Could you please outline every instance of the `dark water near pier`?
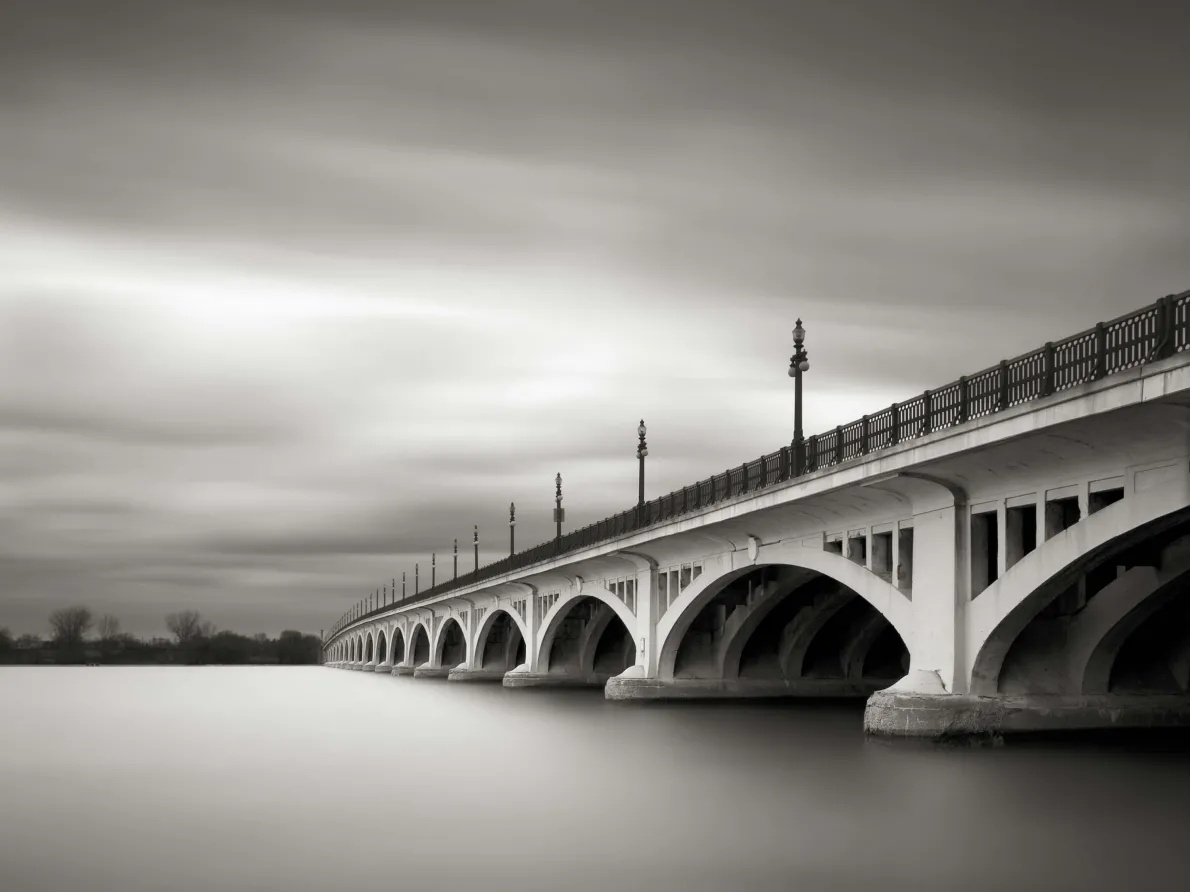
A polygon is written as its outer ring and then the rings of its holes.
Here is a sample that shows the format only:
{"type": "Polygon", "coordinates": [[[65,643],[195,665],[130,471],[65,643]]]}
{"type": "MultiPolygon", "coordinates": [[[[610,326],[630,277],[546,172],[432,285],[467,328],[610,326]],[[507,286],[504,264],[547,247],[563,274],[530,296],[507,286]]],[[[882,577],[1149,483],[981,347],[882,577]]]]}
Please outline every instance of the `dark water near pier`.
{"type": "Polygon", "coordinates": [[[592,692],[517,691],[312,668],[0,668],[0,891],[203,892],[210,890],[620,890],[807,890],[1136,890],[1185,888],[1190,881],[1190,754],[1168,745],[1093,746],[1059,743],[986,749],[937,749],[864,744],[857,706],[615,704],[592,692]]]}

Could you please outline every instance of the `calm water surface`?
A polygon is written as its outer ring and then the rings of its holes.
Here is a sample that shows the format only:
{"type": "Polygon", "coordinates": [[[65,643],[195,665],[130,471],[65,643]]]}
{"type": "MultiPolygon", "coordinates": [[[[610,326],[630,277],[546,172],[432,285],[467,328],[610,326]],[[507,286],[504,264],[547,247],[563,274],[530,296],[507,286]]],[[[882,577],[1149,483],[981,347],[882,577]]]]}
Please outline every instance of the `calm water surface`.
{"type": "Polygon", "coordinates": [[[864,743],[855,706],[614,704],[594,692],[540,692],[309,668],[0,668],[0,888],[1,892],[275,890],[673,890],[1132,890],[1185,888],[1190,869],[1190,757],[1174,747],[1035,745],[994,749],[933,749],[864,743]]]}

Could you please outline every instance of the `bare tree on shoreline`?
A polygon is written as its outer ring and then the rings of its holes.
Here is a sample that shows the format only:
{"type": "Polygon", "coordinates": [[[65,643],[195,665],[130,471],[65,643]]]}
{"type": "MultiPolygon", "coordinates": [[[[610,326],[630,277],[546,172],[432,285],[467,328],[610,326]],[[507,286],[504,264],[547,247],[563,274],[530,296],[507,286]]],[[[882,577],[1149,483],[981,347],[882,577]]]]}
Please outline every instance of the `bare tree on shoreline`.
{"type": "Polygon", "coordinates": [[[86,633],[92,627],[93,619],[91,612],[88,608],[80,606],[74,606],[59,609],[50,614],[49,621],[55,641],[60,644],[70,646],[81,644],[86,633]]]}
{"type": "Polygon", "coordinates": [[[119,635],[120,629],[120,622],[116,617],[110,614],[105,614],[99,621],[97,625],[97,632],[101,641],[105,642],[109,642],[113,640],[119,635]]]}
{"type": "Polygon", "coordinates": [[[204,635],[203,621],[198,611],[192,610],[185,610],[168,614],[165,621],[168,629],[176,637],[178,644],[186,644],[197,640],[204,635]]]}

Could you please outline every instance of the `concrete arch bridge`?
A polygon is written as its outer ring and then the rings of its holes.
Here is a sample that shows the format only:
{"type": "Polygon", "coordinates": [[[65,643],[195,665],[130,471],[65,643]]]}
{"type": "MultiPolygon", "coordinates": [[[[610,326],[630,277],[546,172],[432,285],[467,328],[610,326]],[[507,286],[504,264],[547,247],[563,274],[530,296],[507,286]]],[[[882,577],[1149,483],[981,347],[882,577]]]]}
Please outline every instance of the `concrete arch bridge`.
{"type": "Polygon", "coordinates": [[[408,601],[385,605],[339,625],[325,642],[328,666],[458,681],[501,681],[505,686],[600,685],[609,698],[851,696],[868,698],[864,727],[873,734],[936,736],[1072,728],[1190,726],[1190,293],[1175,297],[933,392],[809,441],[803,457],[787,448],[723,476],[669,496],[671,509],[649,507],[642,521],[574,536],[565,549],[506,560],[408,601]]]}

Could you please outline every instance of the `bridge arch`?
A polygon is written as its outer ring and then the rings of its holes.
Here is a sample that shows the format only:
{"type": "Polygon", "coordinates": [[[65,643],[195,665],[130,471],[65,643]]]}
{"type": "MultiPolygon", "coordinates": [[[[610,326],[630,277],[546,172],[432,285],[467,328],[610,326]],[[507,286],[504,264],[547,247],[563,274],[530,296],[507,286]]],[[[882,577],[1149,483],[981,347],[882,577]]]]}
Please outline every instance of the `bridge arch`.
{"type": "Polygon", "coordinates": [[[608,589],[599,584],[583,585],[581,593],[574,586],[560,596],[543,617],[537,640],[537,648],[540,661],[543,657],[548,661],[550,647],[558,630],[558,626],[574,606],[580,601],[586,598],[591,598],[601,602],[611,609],[633,636],[636,632],[636,617],[624,602],[615,597],[608,589]]]}
{"type": "Polygon", "coordinates": [[[357,652],[357,662],[361,663],[365,662],[364,655],[364,650],[365,642],[363,632],[357,634],[356,642],[357,652]]]}
{"type": "MultiPolygon", "coordinates": [[[[891,626],[906,648],[912,640],[912,603],[889,582],[843,556],[798,544],[781,542],[759,547],[755,562],[734,566],[716,574],[708,570],[686,587],[657,624],[659,678],[674,679],[680,651],[692,627],[707,606],[737,581],[747,581],[759,571],[771,570],[771,577],[756,579],[758,589],[747,591],[748,609],[725,618],[723,637],[715,646],[714,661],[720,678],[736,678],[743,652],[754,632],[772,611],[794,591],[815,585],[815,580],[827,580],[842,593],[833,597],[820,582],[821,591],[809,590],[804,593],[817,599],[789,636],[795,640],[782,642],[777,657],[780,664],[804,658],[816,635],[855,595],[891,626]]],[[[853,659],[863,659],[854,649],[862,643],[875,643],[871,628],[858,616],[839,619],[853,619],[856,628],[851,637],[844,636],[839,645],[853,659]]]]}
{"type": "Polygon", "coordinates": [[[437,667],[452,668],[465,665],[467,660],[468,646],[466,633],[462,625],[455,616],[451,616],[444,619],[440,624],[432,652],[431,666],[437,667]]]}
{"type": "Polygon", "coordinates": [[[410,633],[410,640],[408,648],[408,654],[410,665],[417,667],[430,662],[431,654],[430,636],[424,621],[419,619],[415,623],[410,633]]]}
{"type": "Polygon", "coordinates": [[[378,665],[386,662],[387,658],[387,638],[384,630],[380,629],[377,634],[376,655],[376,662],[378,665]]]}
{"type": "Polygon", "coordinates": [[[394,624],[391,630],[390,639],[390,646],[392,657],[391,663],[395,666],[402,664],[405,660],[406,653],[405,638],[403,631],[399,625],[394,624]]]}
{"type": "Polygon", "coordinates": [[[580,593],[574,589],[557,601],[546,614],[538,639],[538,672],[545,674],[572,676],[586,683],[617,675],[638,662],[641,655],[637,645],[635,616],[627,606],[602,585],[584,585],[580,593]]]}
{"type": "MultiPolygon", "coordinates": [[[[1184,478],[1144,492],[1129,492],[1126,497],[1082,519],[1043,542],[1004,573],[967,605],[966,650],[971,693],[981,695],[999,693],[1006,661],[1016,645],[1018,652],[1035,644],[1041,628],[1033,621],[1045,618],[1042,613],[1095,569],[1114,570],[1113,560],[1148,542],[1177,537],[1179,530],[1190,530],[1190,478],[1184,478]]],[[[1071,640],[1062,642],[1064,668],[1061,682],[1067,685],[1066,693],[1091,693],[1106,685],[1115,658],[1128,636],[1171,591],[1180,573],[1167,580],[1136,566],[1100,588],[1081,611],[1071,640]]]]}
{"type": "Polygon", "coordinates": [[[373,634],[370,629],[367,633],[365,641],[365,663],[371,663],[374,661],[375,651],[375,647],[373,634]]]}
{"type": "Polygon", "coordinates": [[[527,653],[523,658],[519,653],[529,646],[528,630],[524,620],[517,611],[497,607],[486,614],[476,632],[471,660],[474,669],[503,668],[507,671],[515,668],[527,659],[527,653]]]}

